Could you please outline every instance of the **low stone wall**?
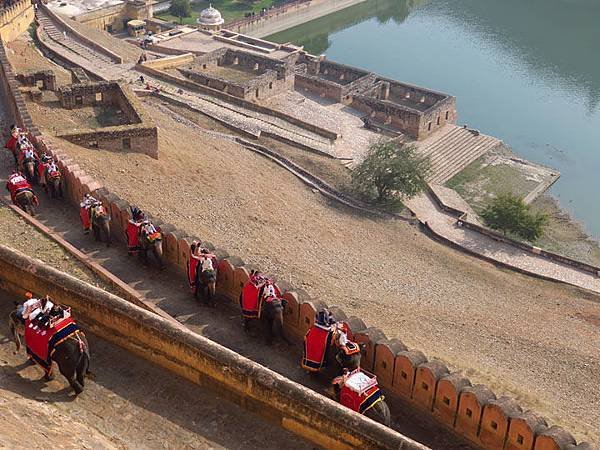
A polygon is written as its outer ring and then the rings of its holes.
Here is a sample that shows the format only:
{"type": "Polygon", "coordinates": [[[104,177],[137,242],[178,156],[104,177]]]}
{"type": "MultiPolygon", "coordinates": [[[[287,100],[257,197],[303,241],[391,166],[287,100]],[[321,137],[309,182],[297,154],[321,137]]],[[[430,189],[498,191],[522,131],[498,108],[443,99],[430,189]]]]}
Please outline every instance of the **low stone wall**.
{"type": "Polygon", "coordinates": [[[144,153],[158,160],[158,133],[157,128],[152,122],[141,106],[138,100],[128,87],[122,86],[115,82],[102,82],[75,84],[60,87],[57,92],[61,106],[68,109],[75,109],[80,107],[100,105],[112,106],[121,110],[127,118],[130,124],[92,129],[81,129],[75,132],[61,134],[58,137],[88,148],[100,148],[105,150],[144,153]]]}
{"type": "Polygon", "coordinates": [[[2,288],[21,294],[26,290],[41,294],[46,293],[61,303],[72,307],[77,318],[87,325],[88,329],[103,338],[133,352],[155,364],[159,365],[194,383],[211,389],[226,398],[325,448],[340,449],[360,448],[369,449],[387,448],[425,450],[425,447],[298,384],[220,345],[134,305],[6,247],[0,244],[0,277],[2,288]]]}
{"type": "Polygon", "coordinates": [[[0,41],[9,42],[15,39],[21,34],[26,31],[32,22],[34,21],[35,13],[33,6],[30,0],[21,0],[3,9],[0,9],[0,41]]]}
{"type": "MultiPolygon", "coordinates": [[[[584,272],[600,276],[600,267],[595,266],[563,256],[517,240],[510,238],[499,232],[490,229],[476,223],[472,222],[467,219],[467,213],[445,204],[441,198],[433,190],[429,188],[428,192],[438,205],[444,210],[457,217],[457,225],[472,230],[489,237],[497,241],[505,243],[511,246],[535,255],[543,257],[564,265],[575,268],[584,272]]],[[[531,275],[536,276],[536,274],[527,272],[531,275]]]]}
{"type": "Polygon", "coordinates": [[[94,148],[117,151],[143,153],[155,159],[159,159],[158,144],[158,133],[156,127],[141,125],[126,125],[122,126],[107,127],[100,129],[93,129],[83,130],[71,133],[56,136],[81,146],[89,148],[94,148]]]}
{"type": "Polygon", "coordinates": [[[54,72],[51,70],[42,70],[44,71],[29,72],[21,74],[17,74],[17,81],[22,84],[26,86],[36,86],[40,80],[42,83],[41,89],[54,91],[56,88],[56,78],[54,72]]]}
{"type": "Polygon", "coordinates": [[[191,53],[183,53],[185,54],[170,56],[144,62],[143,65],[150,68],[157,70],[163,70],[180,66],[184,64],[188,64],[192,63],[194,59],[194,55],[191,53]]]}

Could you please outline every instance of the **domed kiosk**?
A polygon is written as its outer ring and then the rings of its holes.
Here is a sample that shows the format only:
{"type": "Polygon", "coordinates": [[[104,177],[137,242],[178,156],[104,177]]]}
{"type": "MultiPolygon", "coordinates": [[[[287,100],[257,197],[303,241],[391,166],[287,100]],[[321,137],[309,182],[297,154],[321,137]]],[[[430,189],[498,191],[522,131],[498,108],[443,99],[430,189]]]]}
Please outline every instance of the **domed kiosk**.
{"type": "Polygon", "coordinates": [[[221,27],[224,22],[220,12],[216,9],[209,5],[209,7],[201,11],[200,15],[197,20],[198,27],[203,30],[217,31],[221,29],[221,27]]]}

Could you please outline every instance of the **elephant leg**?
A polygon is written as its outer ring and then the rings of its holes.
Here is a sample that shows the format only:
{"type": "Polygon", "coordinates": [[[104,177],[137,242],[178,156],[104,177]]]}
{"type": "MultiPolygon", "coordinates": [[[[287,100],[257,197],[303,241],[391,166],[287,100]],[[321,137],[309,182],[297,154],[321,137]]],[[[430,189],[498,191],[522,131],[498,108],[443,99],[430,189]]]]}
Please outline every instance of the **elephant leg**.
{"type": "Polygon", "coordinates": [[[269,318],[265,321],[267,325],[267,332],[266,337],[267,335],[266,341],[269,345],[273,343],[274,335],[273,329],[274,321],[272,318],[269,318]]]}
{"type": "Polygon", "coordinates": [[[82,388],[85,386],[85,377],[89,370],[89,358],[88,353],[84,352],[78,365],[76,371],[76,379],[82,388]]]}
{"type": "Polygon", "coordinates": [[[162,252],[157,246],[156,242],[153,246],[153,253],[156,260],[159,268],[160,270],[164,270],[165,268],[162,258],[162,252]]]}
{"type": "Polygon", "coordinates": [[[103,229],[106,236],[107,247],[109,247],[111,245],[111,241],[110,228],[108,221],[104,223],[103,229]]]}
{"type": "Polygon", "coordinates": [[[371,408],[364,414],[375,421],[389,427],[391,423],[391,414],[389,408],[387,404],[384,400],[379,401],[371,408]]]}
{"type": "Polygon", "coordinates": [[[69,364],[69,367],[64,367],[58,366],[61,373],[67,380],[72,389],[74,390],[76,395],[78,395],[83,392],[83,386],[78,382],[77,377],[76,368],[69,364]]]}

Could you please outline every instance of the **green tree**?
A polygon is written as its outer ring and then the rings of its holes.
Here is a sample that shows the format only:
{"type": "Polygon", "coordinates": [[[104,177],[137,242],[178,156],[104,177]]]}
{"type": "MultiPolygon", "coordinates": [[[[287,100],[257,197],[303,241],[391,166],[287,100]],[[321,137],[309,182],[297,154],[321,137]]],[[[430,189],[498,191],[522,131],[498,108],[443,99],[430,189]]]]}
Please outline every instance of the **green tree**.
{"type": "Polygon", "coordinates": [[[170,14],[180,19],[180,23],[183,23],[183,17],[190,17],[192,12],[191,7],[190,0],[172,0],[171,5],[169,9],[170,14]]]}
{"type": "Polygon", "coordinates": [[[422,191],[427,187],[426,180],[430,170],[430,162],[428,158],[418,155],[416,147],[411,145],[401,146],[397,142],[381,140],[370,145],[366,158],[352,171],[352,182],[354,189],[369,201],[377,204],[388,205],[399,204],[401,199],[413,197],[422,191]]]}
{"type": "Polygon", "coordinates": [[[530,206],[524,203],[523,198],[508,192],[500,194],[489,203],[484,209],[481,215],[484,221],[489,227],[502,231],[504,234],[511,233],[530,241],[535,241],[543,234],[544,228],[548,222],[548,217],[545,213],[531,211],[530,206]]]}

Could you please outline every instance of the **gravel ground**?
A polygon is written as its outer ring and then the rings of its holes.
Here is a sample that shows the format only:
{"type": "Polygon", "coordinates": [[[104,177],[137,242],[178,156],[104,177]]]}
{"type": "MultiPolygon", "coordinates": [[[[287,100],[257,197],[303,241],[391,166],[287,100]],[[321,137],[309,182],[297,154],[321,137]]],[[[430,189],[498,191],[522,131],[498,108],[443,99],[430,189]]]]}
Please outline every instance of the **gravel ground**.
{"type": "Polygon", "coordinates": [[[329,203],[279,167],[234,144],[185,127],[163,113],[148,106],[160,127],[160,162],[142,155],[83,149],[63,141],[59,144],[89,173],[102,181],[113,191],[190,233],[206,239],[264,270],[307,290],[314,298],[337,305],[386,331],[387,336],[401,338],[409,347],[418,348],[466,373],[473,381],[487,383],[499,394],[508,394],[518,398],[523,407],[537,410],[582,438],[600,442],[596,425],[600,419],[600,335],[597,330],[600,305],[597,298],[563,286],[504,271],[435,243],[405,223],[369,219],[329,203]]]}

